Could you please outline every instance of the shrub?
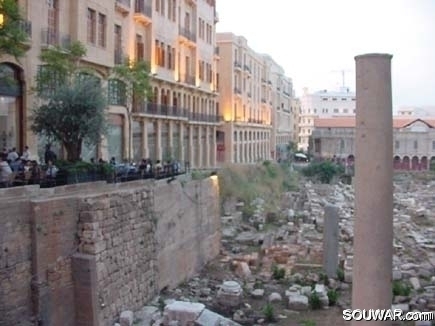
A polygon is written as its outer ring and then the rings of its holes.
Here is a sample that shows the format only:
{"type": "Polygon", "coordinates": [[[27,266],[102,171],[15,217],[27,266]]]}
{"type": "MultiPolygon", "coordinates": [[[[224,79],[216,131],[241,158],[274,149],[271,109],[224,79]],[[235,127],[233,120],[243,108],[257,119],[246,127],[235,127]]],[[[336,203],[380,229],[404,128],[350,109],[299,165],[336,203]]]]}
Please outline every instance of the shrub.
{"type": "Polygon", "coordinates": [[[337,279],[342,282],[343,282],[345,278],[344,271],[342,268],[338,268],[340,269],[337,269],[337,279]]]}
{"type": "Polygon", "coordinates": [[[396,280],[394,280],[392,286],[393,296],[409,296],[411,292],[411,287],[403,282],[396,280]]]}
{"type": "Polygon", "coordinates": [[[327,294],[329,301],[329,306],[333,306],[336,305],[339,295],[339,294],[336,290],[330,289],[332,290],[328,290],[327,294]]]}
{"type": "Polygon", "coordinates": [[[319,276],[319,282],[322,282],[325,286],[329,286],[329,280],[328,276],[324,273],[320,273],[319,276]]]}
{"type": "Polygon", "coordinates": [[[281,268],[276,265],[273,265],[272,268],[272,275],[275,280],[280,280],[285,278],[285,276],[286,272],[284,268],[281,268]]]}
{"type": "Polygon", "coordinates": [[[321,309],[322,307],[322,303],[320,299],[320,298],[316,292],[312,292],[309,298],[309,302],[311,309],[316,310],[321,309]]]}
{"type": "Polygon", "coordinates": [[[267,303],[264,307],[263,309],[263,313],[267,322],[274,322],[275,320],[275,314],[273,305],[271,303],[267,303]]]}
{"type": "Polygon", "coordinates": [[[340,165],[338,165],[330,161],[325,161],[323,162],[317,162],[309,163],[311,164],[303,169],[302,168],[302,172],[306,177],[310,177],[318,180],[322,183],[330,183],[334,176],[344,173],[344,168],[340,165]]]}
{"type": "Polygon", "coordinates": [[[301,326],[316,326],[316,323],[314,321],[310,320],[304,320],[302,321],[301,322],[301,326]]]}

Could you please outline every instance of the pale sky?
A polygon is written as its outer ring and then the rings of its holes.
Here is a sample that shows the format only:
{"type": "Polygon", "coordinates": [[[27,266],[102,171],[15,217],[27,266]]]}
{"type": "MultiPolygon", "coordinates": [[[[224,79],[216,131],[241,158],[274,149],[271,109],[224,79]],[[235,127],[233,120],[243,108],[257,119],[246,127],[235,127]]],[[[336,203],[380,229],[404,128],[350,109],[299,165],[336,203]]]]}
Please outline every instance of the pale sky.
{"type": "Polygon", "coordinates": [[[337,89],[342,83],[341,70],[345,70],[345,84],[355,90],[355,55],[367,53],[388,53],[393,55],[392,66],[393,107],[435,105],[435,0],[216,0],[220,22],[217,25],[217,32],[229,32],[246,37],[249,46],[257,52],[270,54],[285,70],[287,75],[292,78],[297,96],[301,95],[303,87],[308,87],[311,92],[323,89],[337,89]]]}

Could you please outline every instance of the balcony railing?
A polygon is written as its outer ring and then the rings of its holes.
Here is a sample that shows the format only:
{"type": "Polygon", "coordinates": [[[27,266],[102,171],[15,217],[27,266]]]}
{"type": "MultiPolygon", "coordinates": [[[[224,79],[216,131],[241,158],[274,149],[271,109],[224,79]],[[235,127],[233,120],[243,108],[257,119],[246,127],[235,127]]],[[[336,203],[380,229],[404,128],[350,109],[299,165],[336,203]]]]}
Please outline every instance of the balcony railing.
{"type": "Polygon", "coordinates": [[[195,77],[191,75],[186,75],[185,77],[184,75],[183,82],[190,85],[195,85],[195,77]]]}
{"type": "Polygon", "coordinates": [[[261,101],[263,103],[267,103],[267,100],[264,98],[262,98],[261,101]]]}
{"type": "Polygon", "coordinates": [[[152,16],[152,7],[150,3],[147,2],[149,1],[140,0],[136,0],[135,3],[135,13],[137,14],[141,14],[151,18],[152,16]]]}
{"type": "Polygon", "coordinates": [[[196,42],[196,35],[195,33],[190,31],[189,29],[185,28],[184,28],[180,26],[179,29],[179,34],[183,36],[189,40],[193,42],[196,42]]]}
{"type": "Polygon", "coordinates": [[[241,69],[242,68],[242,64],[240,62],[236,61],[234,61],[234,67],[237,68],[241,69]]]}
{"type": "Polygon", "coordinates": [[[219,116],[217,115],[202,113],[191,112],[187,109],[163,104],[149,103],[142,103],[135,106],[135,113],[141,113],[160,116],[187,119],[193,121],[215,123],[219,122],[219,116]]]}
{"type": "Polygon", "coordinates": [[[249,73],[251,73],[251,69],[248,65],[244,65],[244,70],[248,72],[249,73]]]}
{"type": "Polygon", "coordinates": [[[41,44],[44,46],[52,45],[53,46],[69,47],[71,40],[69,35],[64,35],[60,36],[59,32],[55,30],[51,29],[42,29],[41,36],[41,44]]]}
{"type": "Polygon", "coordinates": [[[206,122],[211,123],[215,123],[219,122],[219,116],[214,114],[200,113],[193,112],[189,112],[189,120],[191,121],[206,122]]]}
{"type": "Polygon", "coordinates": [[[235,87],[234,89],[234,93],[237,94],[241,94],[241,90],[239,88],[235,87]]]}
{"type": "Polygon", "coordinates": [[[248,121],[249,123],[262,124],[264,123],[264,120],[258,119],[253,119],[252,118],[248,119],[248,121]]]}
{"type": "Polygon", "coordinates": [[[32,36],[32,23],[30,21],[26,21],[24,20],[19,22],[19,27],[30,39],[32,36]]]}
{"type": "Polygon", "coordinates": [[[267,80],[265,78],[261,78],[261,82],[265,84],[267,83],[267,80]]]}

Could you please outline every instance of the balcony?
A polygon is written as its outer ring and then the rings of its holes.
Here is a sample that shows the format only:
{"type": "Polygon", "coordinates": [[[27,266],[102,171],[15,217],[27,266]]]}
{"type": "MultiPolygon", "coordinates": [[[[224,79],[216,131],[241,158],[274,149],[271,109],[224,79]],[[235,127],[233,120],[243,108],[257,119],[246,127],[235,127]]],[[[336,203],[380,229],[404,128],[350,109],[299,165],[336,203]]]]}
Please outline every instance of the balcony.
{"type": "Polygon", "coordinates": [[[195,86],[196,82],[196,80],[195,76],[191,75],[185,75],[182,81],[186,84],[195,86]]]}
{"type": "Polygon", "coordinates": [[[253,97],[252,96],[251,92],[247,92],[247,97],[249,98],[253,97]]]}
{"type": "Polygon", "coordinates": [[[193,47],[196,46],[196,34],[190,30],[190,29],[179,26],[179,31],[180,39],[182,43],[186,43],[191,46],[193,47]]]}
{"type": "Polygon", "coordinates": [[[248,65],[244,65],[244,71],[248,73],[249,74],[251,74],[251,69],[248,65]]]}
{"type": "Polygon", "coordinates": [[[119,12],[124,15],[127,15],[130,11],[130,0],[115,0],[115,9],[119,12]]]}
{"type": "Polygon", "coordinates": [[[268,103],[266,102],[268,101],[264,98],[261,98],[261,102],[264,104],[268,103]]]}
{"type": "Polygon", "coordinates": [[[267,80],[265,78],[261,78],[261,83],[265,85],[267,84],[267,80]]]}
{"type": "Polygon", "coordinates": [[[248,119],[249,124],[250,123],[259,124],[263,124],[264,122],[264,120],[258,119],[253,119],[252,118],[248,119]]]}
{"type": "Polygon", "coordinates": [[[71,40],[69,35],[64,35],[60,36],[59,32],[55,30],[51,29],[42,29],[41,34],[41,44],[43,47],[54,46],[59,46],[63,48],[67,47],[71,44],[71,40]]]}
{"type": "Polygon", "coordinates": [[[242,93],[240,89],[236,87],[234,89],[234,93],[237,95],[241,95],[242,93]]]}
{"type": "Polygon", "coordinates": [[[135,21],[144,24],[142,25],[147,25],[151,24],[152,20],[152,7],[150,1],[142,0],[135,0],[135,6],[134,17],[135,21]]]}
{"type": "Polygon", "coordinates": [[[220,119],[218,115],[213,114],[201,113],[193,112],[189,112],[189,121],[200,122],[212,123],[216,123],[220,122],[220,119]]]}
{"type": "Polygon", "coordinates": [[[215,47],[214,50],[214,55],[219,56],[220,55],[219,51],[219,47],[215,47]]]}
{"type": "Polygon", "coordinates": [[[163,117],[168,118],[176,118],[186,120],[188,116],[187,114],[187,110],[179,107],[166,105],[167,104],[147,103],[143,102],[143,103],[135,105],[134,112],[143,114],[147,115],[163,117]]]}
{"type": "Polygon", "coordinates": [[[236,61],[234,61],[234,65],[235,69],[241,71],[242,69],[242,64],[240,62],[236,61]]]}
{"type": "Polygon", "coordinates": [[[290,97],[290,93],[286,91],[283,91],[283,94],[290,97]]]}

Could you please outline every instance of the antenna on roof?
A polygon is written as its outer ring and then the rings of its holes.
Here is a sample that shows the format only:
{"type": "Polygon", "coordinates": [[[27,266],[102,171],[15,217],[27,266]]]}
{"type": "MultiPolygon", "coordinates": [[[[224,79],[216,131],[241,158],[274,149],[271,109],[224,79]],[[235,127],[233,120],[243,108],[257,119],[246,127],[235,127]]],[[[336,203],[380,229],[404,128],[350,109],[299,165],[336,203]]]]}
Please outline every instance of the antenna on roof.
{"type": "Polygon", "coordinates": [[[341,73],[342,77],[342,87],[343,89],[346,88],[345,83],[345,73],[348,72],[352,72],[349,70],[341,69],[343,70],[334,70],[330,72],[341,73]]]}

